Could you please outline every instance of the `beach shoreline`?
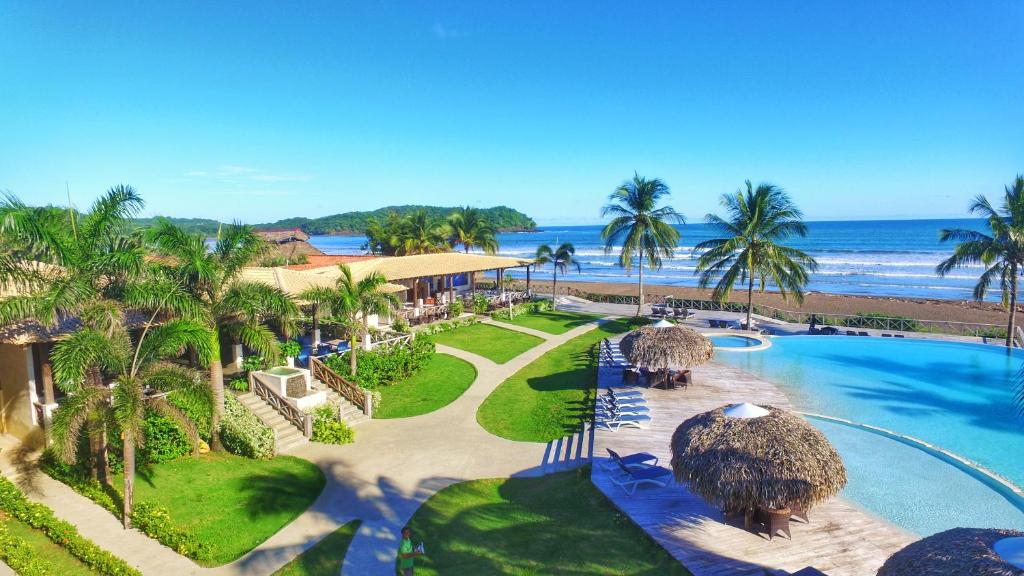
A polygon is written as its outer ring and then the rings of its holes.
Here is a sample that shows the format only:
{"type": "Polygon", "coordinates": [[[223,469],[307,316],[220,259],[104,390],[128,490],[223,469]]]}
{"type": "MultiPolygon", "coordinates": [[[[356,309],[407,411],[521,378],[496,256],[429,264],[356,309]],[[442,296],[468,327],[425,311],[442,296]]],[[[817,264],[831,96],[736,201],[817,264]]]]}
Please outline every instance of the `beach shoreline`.
{"type": "MultiPolygon", "coordinates": [[[[920,298],[850,295],[819,292],[807,293],[801,305],[792,299],[786,301],[776,292],[767,291],[763,293],[754,291],[754,303],[790,311],[808,313],[850,314],[872,313],[926,320],[990,324],[1005,327],[1007,318],[1005,309],[997,303],[966,300],[947,300],[920,298]]],[[[637,283],[574,281],[563,281],[560,277],[558,284],[560,294],[564,285],[577,293],[590,293],[610,295],[633,296],[637,294],[637,283]]],[[[710,291],[695,288],[644,283],[645,296],[671,296],[684,299],[710,300],[710,291]]],[[[735,290],[729,301],[745,303],[747,295],[746,290],[735,290]]],[[[537,290],[550,292],[550,281],[535,281],[531,284],[537,290]]],[[[516,283],[523,284],[522,279],[516,279],[516,283]]]]}

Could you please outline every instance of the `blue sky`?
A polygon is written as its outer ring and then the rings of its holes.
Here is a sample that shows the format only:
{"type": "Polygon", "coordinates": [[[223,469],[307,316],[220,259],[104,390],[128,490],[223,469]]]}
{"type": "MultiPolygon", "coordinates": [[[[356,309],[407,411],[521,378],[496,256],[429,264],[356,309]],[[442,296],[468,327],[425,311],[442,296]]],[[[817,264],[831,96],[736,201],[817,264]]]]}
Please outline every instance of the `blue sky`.
{"type": "Polygon", "coordinates": [[[668,181],[676,207],[695,222],[746,179],[775,182],[790,191],[811,219],[960,217],[971,195],[996,195],[1024,165],[1024,45],[1017,39],[1024,20],[1023,2],[717,2],[455,3],[341,2],[264,5],[228,2],[125,4],[0,1],[0,186],[33,203],[65,203],[65,183],[80,206],[114,183],[128,182],[144,193],[148,213],[262,221],[407,203],[513,205],[544,223],[594,223],[606,194],[634,171],[668,181]]]}

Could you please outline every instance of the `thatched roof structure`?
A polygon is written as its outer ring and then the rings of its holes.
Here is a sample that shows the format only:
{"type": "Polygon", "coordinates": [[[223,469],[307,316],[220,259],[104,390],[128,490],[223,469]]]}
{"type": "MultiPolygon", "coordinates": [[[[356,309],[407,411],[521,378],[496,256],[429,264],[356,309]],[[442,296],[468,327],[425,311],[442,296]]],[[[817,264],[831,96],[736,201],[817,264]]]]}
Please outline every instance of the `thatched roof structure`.
{"type": "MultiPolygon", "coordinates": [[[[361,278],[373,272],[380,273],[389,281],[441,276],[519,267],[533,264],[533,260],[527,259],[455,252],[372,258],[352,262],[348,264],[355,278],[361,278]]],[[[335,278],[340,274],[337,265],[330,265],[325,267],[305,270],[310,274],[316,274],[335,278]]]]}
{"type": "Polygon", "coordinates": [[[936,534],[913,543],[892,555],[877,572],[877,576],[945,576],[950,575],[973,576],[1024,576],[1024,570],[1017,568],[1001,559],[993,549],[993,544],[1002,538],[1024,536],[1024,532],[1000,529],[955,528],[936,534]]]}
{"type": "Polygon", "coordinates": [[[620,348],[628,361],[634,365],[649,369],[688,368],[702,364],[710,360],[713,354],[713,345],[705,336],[691,329],[681,326],[675,326],[664,328],[645,326],[631,332],[620,341],[620,348]]]}
{"type": "MultiPolygon", "coordinates": [[[[296,297],[307,289],[315,287],[332,287],[336,284],[334,279],[326,276],[310,274],[281,267],[249,267],[243,269],[239,277],[242,280],[264,284],[279,289],[290,296],[296,297]]],[[[381,286],[380,290],[386,293],[400,293],[406,291],[407,287],[399,284],[387,283],[381,286]]]]}
{"type": "Polygon", "coordinates": [[[264,230],[257,230],[256,234],[260,236],[267,241],[273,243],[283,243],[296,241],[300,242],[304,242],[308,241],[310,237],[305,232],[298,228],[292,229],[264,230]]]}
{"type": "Polygon", "coordinates": [[[763,505],[776,508],[786,506],[807,509],[837,494],[848,482],[845,467],[838,453],[821,432],[800,417],[772,406],[762,406],[769,411],[769,415],[752,418],[737,418],[726,416],[723,407],[691,417],[678,427],[671,438],[672,466],[677,480],[688,485],[691,490],[724,510],[737,511],[763,505]]]}

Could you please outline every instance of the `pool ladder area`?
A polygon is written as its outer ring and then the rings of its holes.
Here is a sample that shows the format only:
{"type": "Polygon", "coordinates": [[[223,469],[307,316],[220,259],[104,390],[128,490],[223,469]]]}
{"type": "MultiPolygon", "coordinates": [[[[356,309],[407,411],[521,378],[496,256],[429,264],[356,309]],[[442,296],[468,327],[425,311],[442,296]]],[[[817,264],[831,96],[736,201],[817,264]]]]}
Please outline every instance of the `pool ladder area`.
{"type": "Polygon", "coordinates": [[[1019,510],[1024,512],[1024,491],[1007,479],[981,465],[950,451],[917,438],[875,426],[856,422],[842,418],[814,413],[799,411],[794,412],[811,419],[816,419],[861,430],[888,438],[917,449],[946,462],[963,471],[978,480],[998,493],[1019,510]]]}

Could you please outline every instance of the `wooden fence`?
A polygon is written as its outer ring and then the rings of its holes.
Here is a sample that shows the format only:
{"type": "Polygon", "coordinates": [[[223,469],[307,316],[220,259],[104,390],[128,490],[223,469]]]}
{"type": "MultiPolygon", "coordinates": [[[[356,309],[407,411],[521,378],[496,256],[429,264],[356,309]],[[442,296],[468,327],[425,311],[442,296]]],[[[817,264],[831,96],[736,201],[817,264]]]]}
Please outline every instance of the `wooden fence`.
{"type": "Polygon", "coordinates": [[[322,382],[360,409],[365,414],[372,416],[372,402],[367,391],[339,375],[318,358],[310,356],[310,368],[312,377],[322,382]]]}

